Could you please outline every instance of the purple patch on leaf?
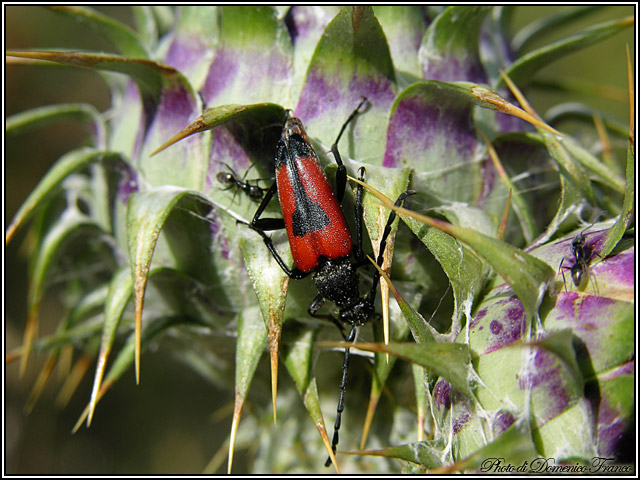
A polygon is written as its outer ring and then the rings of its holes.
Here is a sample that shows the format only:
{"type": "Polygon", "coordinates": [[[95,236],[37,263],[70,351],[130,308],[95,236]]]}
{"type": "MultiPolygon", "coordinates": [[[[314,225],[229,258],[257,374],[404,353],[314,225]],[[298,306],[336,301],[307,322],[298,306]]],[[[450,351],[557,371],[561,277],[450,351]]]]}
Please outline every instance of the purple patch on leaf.
{"type": "Polygon", "coordinates": [[[196,108],[195,100],[189,91],[182,85],[178,85],[172,88],[168,88],[163,91],[161,99],[156,116],[162,119],[163,127],[169,129],[173,132],[184,127],[186,122],[193,119],[196,108]]]}
{"type": "Polygon", "coordinates": [[[433,399],[437,409],[449,409],[451,406],[451,387],[450,383],[446,381],[441,379],[436,384],[433,391],[433,399]]]}
{"type": "Polygon", "coordinates": [[[120,174],[120,181],[118,186],[117,195],[118,200],[123,204],[127,205],[130,195],[138,191],[139,187],[137,172],[133,169],[123,164],[118,164],[116,168],[117,168],[120,174]]]}
{"type": "Polygon", "coordinates": [[[238,60],[233,52],[226,49],[219,49],[214,59],[209,68],[206,80],[201,92],[204,100],[207,105],[211,105],[213,100],[229,85],[233,84],[238,68],[238,60]]]}
{"type": "Polygon", "coordinates": [[[273,101],[273,97],[280,98],[279,89],[285,88],[288,83],[291,69],[288,58],[278,49],[274,47],[266,50],[239,50],[228,48],[219,48],[209,70],[205,83],[201,91],[202,97],[207,105],[238,103],[248,104],[260,102],[273,101]],[[242,100],[236,98],[242,91],[242,100]]]}
{"type": "Polygon", "coordinates": [[[208,221],[211,240],[211,244],[214,246],[219,238],[219,247],[221,255],[224,259],[228,260],[230,251],[228,239],[226,237],[222,232],[222,225],[221,225],[218,213],[216,211],[212,211],[212,214],[208,217],[208,221]]]}
{"type": "Polygon", "coordinates": [[[315,34],[319,36],[325,29],[335,15],[326,8],[314,6],[291,6],[292,35],[294,43],[299,40],[307,39],[315,34]]]}
{"type": "Polygon", "coordinates": [[[492,334],[495,335],[499,335],[502,331],[503,328],[501,323],[495,320],[492,320],[490,324],[490,329],[492,334]]]}
{"type": "Polygon", "coordinates": [[[373,108],[383,111],[388,110],[393,102],[395,95],[391,81],[387,78],[381,75],[375,78],[371,76],[361,77],[354,73],[350,79],[329,77],[316,67],[310,70],[308,75],[294,114],[305,123],[311,123],[314,119],[341,118],[342,112],[351,110],[357,106],[363,96],[367,97],[373,108]]]}
{"type": "Polygon", "coordinates": [[[452,399],[453,407],[453,418],[452,422],[453,426],[453,435],[457,434],[471,418],[471,406],[467,397],[456,390],[453,390],[452,394],[453,400],[452,399]]]}
{"type": "Polygon", "coordinates": [[[475,129],[472,122],[470,106],[445,101],[437,102],[433,93],[425,91],[425,95],[430,95],[430,100],[420,96],[407,97],[399,102],[390,119],[387,132],[387,144],[383,166],[393,167],[412,165],[423,171],[441,170],[464,161],[468,162],[473,158],[477,144],[475,129]],[[441,158],[443,151],[447,153],[447,158],[441,158]],[[421,165],[420,161],[426,161],[428,165],[421,165]]]}
{"type": "MultiPolygon", "coordinates": [[[[635,283],[635,249],[631,248],[611,258],[607,258],[605,262],[597,263],[591,270],[597,278],[602,277],[603,281],[611,284],[615,284],[627,287],[629,289],[633,290],[635,283]]],[[[599,243],[593,249],[598,252],[599,243]]]]}
{"type": "Polygon", "coordinates": [[[484,202],[493,190],[495,187],[498,174],[497,171],[490,158],[487,157],[482,163],[482,189],[476,203],[477,207],[482,209],[484,202]]]}
{"type": "Polygon", "coordinates": [[[559,313],[558,318],[571,327],[574,332],[589,345],[589,337],[595,335],[596,337],[601,334],[598,330],[603,328],[610,323],[609,313],[609,309],[617,303],[615,300],[604,297],[587,296],[574,292],[563,293],[559,295],[556,305],[556,309],[559,313]]]}
{"type": "Polygon", "coordinates": [[[626,375],[631,375],[635,374],[635,362],[636,361],[632,360],[621,365],[615,368],[600,376],[600,381],[606,381],[610,380],[626,375]]]}
{"type": "Polygon", "coordinates": [[[480,84],[488,84],[487,76],[482,65],[478,59],[468,59],[472,61],[461,61],[457,58],[450,56],[445,57],[438,57],[437,59],[431,58],[423,64],[423,78],[427,80],[435,80],[451,82],[452,81],[465,81],[480,84]]]}
{"type": "Polygon", "coordinates": [[[221,254],[222,256],[225,260],[229,260],[230,254],[229,242],[226,236],[221,236],[220,239],[221,254]]]}
{"type": "MultiPolygon", "coordinates": [[[[488,310],[489,309],[485,308],[476,313],[475,317],[472,320],[470,324],[470,330],[472,330],[477,326],[479,322],[481,322],[486,315],[488,310]]],[[[479,326],[479,330],[483,330],[483,326],[479,326]]]]}
{"type": "Polygon", "coordinates": [[[503,134],[515,132],[531,132],[533,129],[526,121],[514,116],[499,112],[495,112],[495,116],[498,133],[499,132],[503,134]]]}
{"type": "Polygon", "coordinates": [[[628,423],[626,419],[614,408],[608,403],[606,399],[601,399],[598,417],[598,450],[600,455],[610,456],[617,453],[620,447],[619,443],[622,438],[628,423]]]}
{"type": "Polygon", "coordinates": [[[540,391],[533,393],[545,398],[545,402],[543,406],[543,411],[535,413],[541,425],[554,418],[565,410],[570,403],[571,399],[570,393],[564,380],[565,376],[564,372],[556,356],[541,348],[537,348],[533,354],[533,363],[528,365],[526,371],[519,379],[519,387],[524,390],[528,388],[540,391]]]}
{"type": "Polygon", "coordinates": [[[212,47],[193,35],[188,39],[178,35],[171,45],[165,57],[164,63],[184,73],[193,71],[204,62],[208,62],[208,56],[202,53],[209,51],[212,47]]]}
{"type": "Polygon", "coordinates": [[[508,299],[500,302],[492,307],[495,309],[499,307],[502,311],[501,318],[492,320],[489,325],[492,336],[487,339],[489,345],[484,352],[485,354],[500,349],[521,339],[525,332],[526,326],[526,314],[521,302],[514,295],[508,299]],[[501,303],[504,306],[500,307],[501,303]]]}
{"type": "Polygon", "coordinates": [[[495,438],[496,437],[506,430],[514,423],[515,419],[511,413],[500,410],[495,416],[492,423],[492,432],[495,438]]]}
{"type": "MultiPolygon", "coordinates": [[[[121,100],[123,108],[119,110],[115,108],[114,112],[120,112],[121,117],[116,116],[112,121],[112,130],[117,130],[120,123],[129,121],[127,117],[131,115],[131,107],[128,106],[139,105],[142,101],[138,87],[134,81],[130,80],[127,85],[127,88],[121,100]]],[[[136,129],[137,134],[131,152],[127,152],[133,159],[137,158],[142,147],[145,133],[146,131],[145,126],[146,122],[144,109],[138,121],[138,126],[136,129]]],[[[134,111],[138,109],[135,107],[134,111]]]]}

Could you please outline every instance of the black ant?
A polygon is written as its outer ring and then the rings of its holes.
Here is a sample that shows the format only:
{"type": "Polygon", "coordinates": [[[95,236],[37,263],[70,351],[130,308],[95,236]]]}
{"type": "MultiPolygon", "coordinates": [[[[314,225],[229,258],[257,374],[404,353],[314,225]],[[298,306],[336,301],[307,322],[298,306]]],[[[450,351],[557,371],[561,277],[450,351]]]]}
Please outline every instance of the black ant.
{"type": "Polygon", "coordinates": [[[593,224],[574,237],[571,243],[571,252],[575,260],[573,266],[563,268],[564,258],[560,262],[559,270],[562,274],[566,293],[568,293],[566,283],[566,279],[564,274],[564,270],[570,269],[573,284],[579,289],[584,286],[587,280],[590,276],[589,271],[589,265],[594,255],[593,249],[593,245],[586,244],[586,239],[584,232],[593,225],[593,224]]]}
{"type": "Polygon", "coordinates": [[[247,170],[241,180],[234,170],[229,165],[225,164],[229,172],[219,171],[216,177],[219,182],[227,186],[224,190],[234,187],[234,186],[242,190],[253,200],[258,201],[262,199],[266,190],[257,185],[253,185],[244,181],[248,173],[254,165],[253,163],[247,170]]]}

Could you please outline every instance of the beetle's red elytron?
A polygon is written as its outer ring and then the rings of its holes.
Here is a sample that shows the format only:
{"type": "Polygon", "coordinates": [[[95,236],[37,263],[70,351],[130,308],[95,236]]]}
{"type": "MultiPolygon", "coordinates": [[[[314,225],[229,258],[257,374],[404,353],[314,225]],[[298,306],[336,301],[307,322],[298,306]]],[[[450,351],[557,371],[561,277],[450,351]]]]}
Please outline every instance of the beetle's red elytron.
{"type": "MultiPolygon", "coordinates": [[[[307,310],[314,317],[326,300],[333,302],[339,310],[337,319],[332,318],[342,329],[342,325],[350,326],[351,330],[345,338],[347,342],[353,342],[357,327],[367,322],[376,315],[374,306],[379,278],[377,269],[373,275],[372,286],[365,295],[360,295],[358,268],[368,264],[362,249],[362,203],[363,187],[358,185],[355,198],[356,240],[354,244],[342,210],[340,206],[346,189],[347,172],[339,153],[337,145],[348,124],[361,112],[368,102],[365,97],[343,125],[331,149],[338,166],[336,177],[337,195],[332,189],[321,167],[316,153],[310,144],[302,122],[298,118],[287,116],[276,152],[275,164],[276,180],[264,197],[249,226],[262,236],[269,251],[286,274],[293,279],[301,279],[310,274],[319,292],[307,310]],[[292,269],[286,264],[276,249],[271,239],[265,232],[285,228],[296,267],[292,269]],[[260,218],[276,191],[279,197],[283,218],[260,218]]],[[[339,431],[344,402],[349,360],[349,347],[346,347],[332,447],[335,452],[339,439],[339,431]]],[[[381,239],[377,264],[382,265],[387,238],[396,215],[391,211],[381,239]]],[[[397,198],[396,205],[401,205],[407,196],[416,193],[408,189],[397,198]]],[[[364,180],[364,168],[360,168],[360,180],[364,180]]],[[[324,465],[329,466],[331,462],[330,457],[324,465]]]]}

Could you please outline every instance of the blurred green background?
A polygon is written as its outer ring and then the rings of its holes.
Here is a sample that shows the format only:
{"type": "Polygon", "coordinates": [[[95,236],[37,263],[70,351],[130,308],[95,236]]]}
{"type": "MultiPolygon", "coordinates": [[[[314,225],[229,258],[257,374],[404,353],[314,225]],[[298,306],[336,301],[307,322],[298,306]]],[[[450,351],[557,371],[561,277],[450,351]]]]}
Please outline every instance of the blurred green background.
{"type": "MultiPolygon", "coordinates": [[[[18,362],[5,365],[5,474],[199,474],[216,452],[223,452],[220,474],[226,471],[226,450],[221,446],[231,427],[232,393],[219,391],[190,370],[183,367],[161,346],[144,354],[141,386],[136,387],[133,372],[120,380],[98,406],[92,427],[71,435],[71,430],[88,401],[93,377],[93,364],[69,405],[62,410],[55,409],[54,403],[60,384],[53,378],[33,412],[26,416],[22,409],[44,360],[44,356],[33,356],[24,378],[18,378],[18,362]]],[[[526,94],[540,115],[557,102],[575,101],[587,103],[628,123],[627,78],[625,44],[629,45],[633,60],[635,56],[634,28],[551,65],[540,74],[540,78],[560,76],[608,87],[607,98],[594,98],[584,95],[556,94],[532,90],[526,94]]],[[[87,102],[104,112],[109,106],[109,92],[99,76],[92,72],[55,67],[37,67],[8,64],[5,76],[5,116],[38,106],[69,102],[87,102]]],[[[50,166],[62,155],[82,142],[87,133],[71,122],[6,140],[5,149],[5,228],[21,204],[50,166]]],[[[23,6],[5,6],[6,46],[7,50],[61,48],[113,52],[111,46],[84,26],[39,7],[23,6]]],[[[5,347],[8,352],[21,344],[26,312],[26,272],[24,232],[20,232],[5,250],[5,347]]],[[[635,6],[606,7],[567,28],[559,28],[545,39],[545,43],[599,22],[635,14],[635,6]]],[[[549,6],[523,6],[515,8],[514,31],[534,20],[565,7],[549,6]]],[[[53,295],[43,300],[40,335],[51,332],[56,325],[60,309],[53,295]]],[[[94,7],[132,26],[131,10],[123,6],[94,7]]],[[[246,473],[242,452],[236,452],[234,473],[246,473]]],[[[543,45],[533,44],[530,49],[543,45]]]]}

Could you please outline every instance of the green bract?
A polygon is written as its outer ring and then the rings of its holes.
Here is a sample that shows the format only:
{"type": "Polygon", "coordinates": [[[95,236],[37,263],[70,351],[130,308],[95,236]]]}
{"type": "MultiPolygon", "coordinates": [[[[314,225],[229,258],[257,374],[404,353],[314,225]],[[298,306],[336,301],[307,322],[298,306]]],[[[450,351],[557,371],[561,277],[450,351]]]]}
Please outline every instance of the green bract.
{"type": "MultiPolygon", "coordinates": [[[[110,88],[111,106],[105,113],[83,103],[48,105],[6,118],[7,142],[39,141],[37,128],[65,121],[80,122],[90,132],[84,145],[57,159],[7,224],[6,241],[24,240],[29,252],[28,304],[22,345],[9,344],[8,360],[16,360],[22,373],[42,353],[48,359],[27,404],[32,410],[51,371],[72,353],[79,365],[95,364],[92,388],[74,431],[98,421],[103,397],[125,372],[142,384],[150,373],[146,352],[161,347],[219,389],[229,403],[219,450],[203,445],[212,461],[191,468],[208,473],[223,471],[260,473],[334,473],[495,472],[493,459],[531,471],[536,459],[553,459],[553,464],[592,465],[595,457],[625,462],[625,433],[634,427],[635,130],[584,105],[563,103],[540,117],[509,84],[509,79],[527,95],[542,85],[560,91],[580,86],[540,70],[634,25],[634,17],[602,21],[564,38],[549,40],[549,33],[595,12],[599,7],[569,7],[512,32],[513,7],[470,6],[280,7],[264,6],[133,7],[135,29],[90,8],[58,6],[49,9],[87,27],[113,45],[113,53],[72,50],[7,51],[7,61],[81,68],[99,74],[110,88]],[[362,327],[353,350],[339,449],[332,470],[324,470],[335,414],[344,344],[332,323],[309,317],[307,309],[316,294],[310,279],[290,281],[270,255],[260,236],[246,227],[258,205],[240,190],[220,184],[217,174],[231,171],[266,190],[274,176],[272,162],[287,109],[302,120],[331,182],[336,164],[329,151],[339,129],[364,95],[370,104],[348,127],[338,146],[351,177],[365,165],[364,219],[367,240],[376,250],[391,207],[401,219],[390,236],[383,297],[389,296],[390,337],[377,319],[362,327]],[[54,333],[37,334],[41,306],[51,291],[65,308],[54,333]],[[573,285],[574,237],[586,237],[585,283],[573,285]],[[388,202],[409,187],[418,192],[400,209],[388,202]],[[241,450],[249,466],[231,463],[241,450]]],[[[285,234],[272,232],[275,248],[292,264],[285,234]]],[[[353,196],[347,192],[343,210],[353,226],[353,196]]],[[[81,377],[71,375],[62,397],[66,398],[81,377]]],[[[29,160],[8,155],[6,160],[30,169],[29,160]]],[[[266,209],[268,216],[280,216],[275,200],[266,209]]],[[[581,85],[593,98],[596,87],[581,85]]],[[[609,55],[624,62],[623,51],[609,55]]]]}

